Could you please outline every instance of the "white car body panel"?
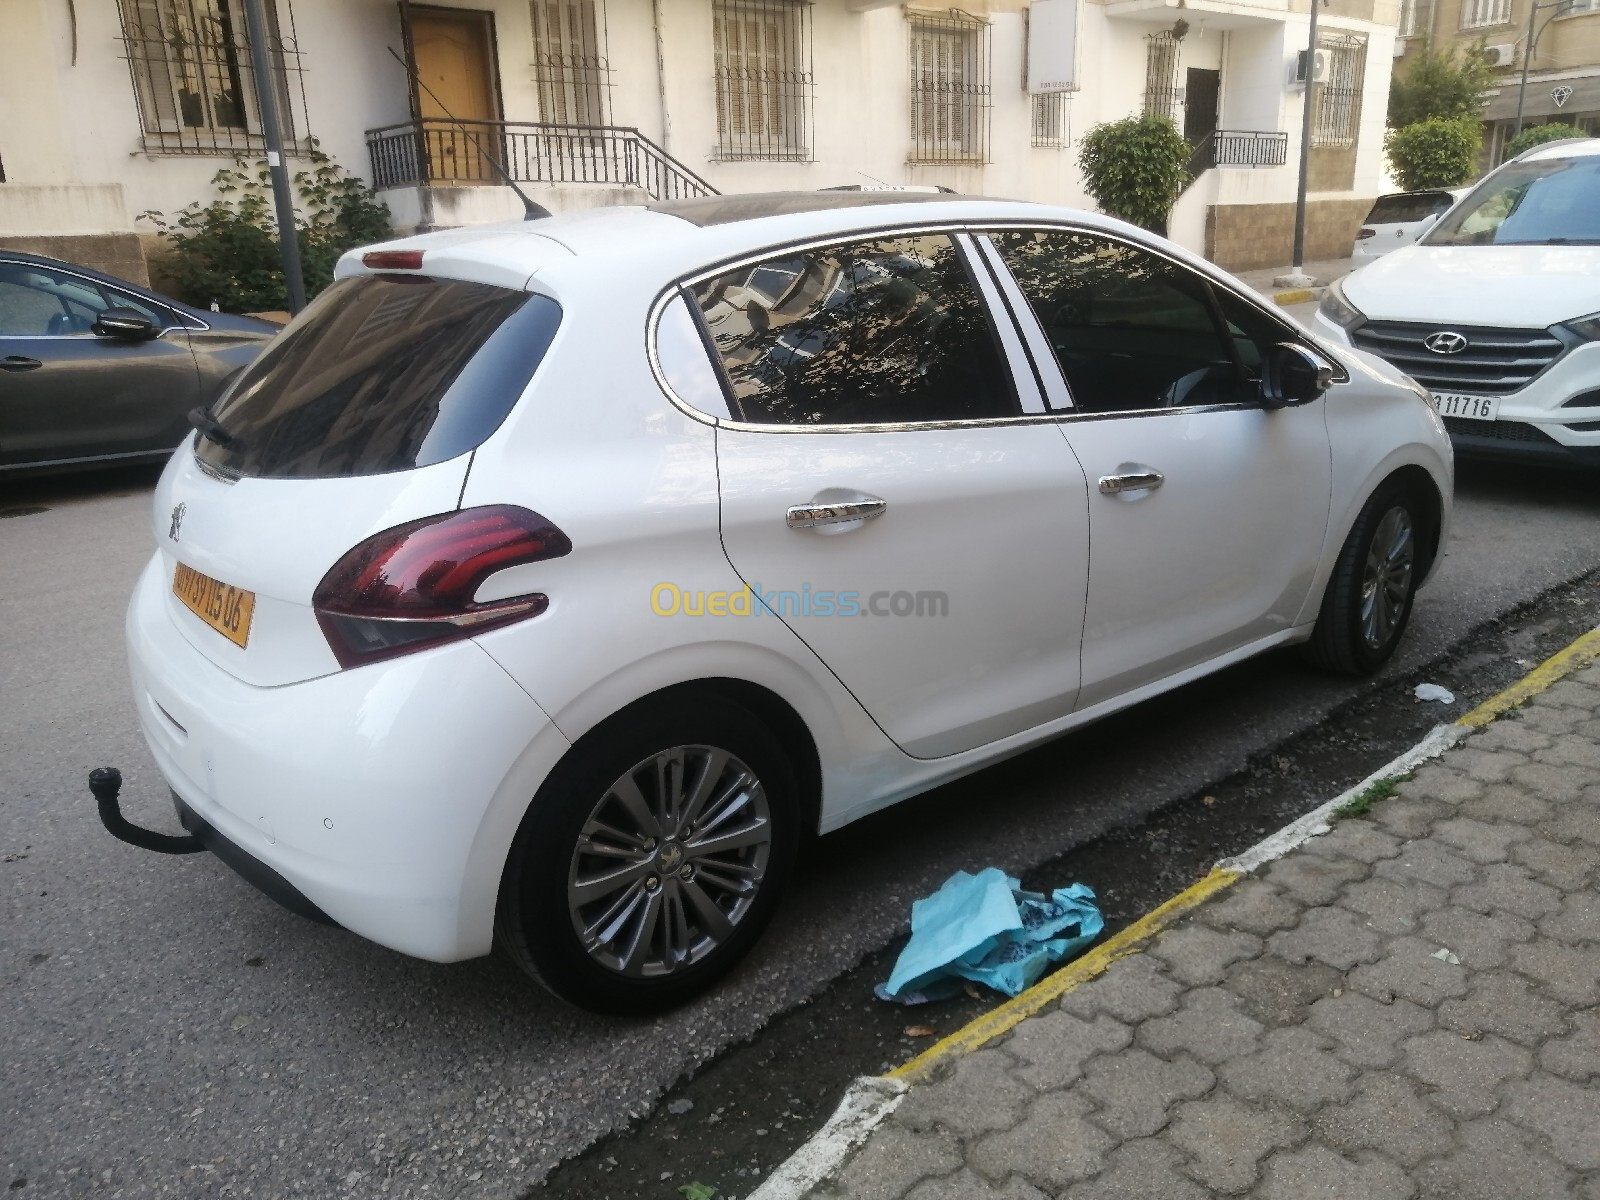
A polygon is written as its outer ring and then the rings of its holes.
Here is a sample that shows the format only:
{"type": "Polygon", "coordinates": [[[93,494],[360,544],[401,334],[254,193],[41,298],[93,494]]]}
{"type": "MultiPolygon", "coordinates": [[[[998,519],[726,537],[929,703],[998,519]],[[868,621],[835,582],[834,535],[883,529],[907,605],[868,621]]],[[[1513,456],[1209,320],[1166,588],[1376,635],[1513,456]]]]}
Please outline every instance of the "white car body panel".
{"type": "Polygon", "coordinates": [[[1350,302],[1370,320],[1425,320],[1447,328],[1452,324],[1541,328],[1600,310],[1600,246],[1433,246],[1421,244],[1402,249],[1345,277],[1340,283],[1350,302]]]}
{"type": "Polygon", "coordinates": [[[1298,408],[1193,410],[1132,419],[1081,419],[1062,426],[1091,481],[1127,470],[1155,469],[1166,477],[1157,490],[1091,496],[1092,571],[1084,629],[1082,705],[1091,705],[1291,627],[1302,610],[1319,561],[1328,512],[1330,468],[1323,399],[1298,408]]]}
{"type": "MultiPolygon", "coordinates": [[[[1439,486],[1448,517],[1451,460],[1436,417],[1393,371],[1332,348],[1351,378],[1300,408],[1184,410],[1117,421],[1047,413],[1018,348],[1037,344],[1037,328],[1003,338],[1031,415],[987,425],[850,432],[740,428],[664,394],[646,349],[650,318],[672,282],[769,248],[888,229],[953,228],[1007,221],[1067,224],[1149,242],[1147,234],[1104,218],[1022,204],[939,200],[806,212],[700,227],[642,208],[584,212],[537,223],[423,235],[384,247],[424,249],[424,272],[539,291],[557,300],[566,316],[521,402],[471,454],[419,470],[343,479],[221,481],[199,470],[185,447],[162,478],[154,517],[162,551],[140,579],[127,628],[139,720],[161,770],[186,805],[352,931],[404,952],[442,961],[487,953],[504,857],[532,796],[574,742],[631,703],[687,681],[725,678],[763,689],[795,712],[814,742],[822,780],[816,826],[825,831],[1260,651],[1308,637],[1337,550],[1365,498],[1393,469],[1421,467],[1439,486]],[[491,576],[479,601],[540,591],[550,599],[542,615],[464,640],[341,671],[310,610],[311,591],[338,557],[371,534],[422,516],[488,504],[517,504],[541,514],[571,538],[572,553],[491,576]],[[774,588],[948,592],[949,618],[656,616],[650,595],[663,582],[686,594],[740,592],[746,580],[774,588]],[[201,572],[260,594],[250,652],[240,651],[179,606],[170,593],[173,554],[201,572]],[[827,487],[853,487],[887,499],[887,514],[837,534],[787,528],[784,511],[827,487]],[[1100,496],[1094,480],[1123,461],[1148,461],[1169,475],[1164,489],[1144,498],[1100,496]],[[1221,554],[1206,539],[1220,529],[1243,534],[1221,554]],[[165,526],[179,503],[186,511],[175,546],[165,526]],[[1086,606],[1092,643],[1080,650],[1086,606]],[[1117,569],[1097,577],[1097,556],[1117,569]]],[[[1159,251],[1232,289],[1238,286],[1209,264],[1164,244],[1159,251]]],[[[339,264],[342,278],[365,272],[355,251],[339,264]]]]}
{"type": "Polygon", "coordinates": [[[744,582],[769,597],[785,623],[833,669],[889,737],[914,757],[931,758],[972,749],[1067,714],[1076,702],[1089,548],[1086,487],[1082,471],[1054,429],[1041,423],[924,430],[893,430],[838,434],[724,428],[718,435],[723,545],[744,582]],[[886,499],[884,515],[844,525],[795,530],[784,523],[788,506],[806,504],[831,488],[886,499]],[[890,612],[892,593],[937,593],[948,599],[944,615],[890,612]],[[844,615],[809,598],[817,592],[855,593],[865,616],[844,615]]]}

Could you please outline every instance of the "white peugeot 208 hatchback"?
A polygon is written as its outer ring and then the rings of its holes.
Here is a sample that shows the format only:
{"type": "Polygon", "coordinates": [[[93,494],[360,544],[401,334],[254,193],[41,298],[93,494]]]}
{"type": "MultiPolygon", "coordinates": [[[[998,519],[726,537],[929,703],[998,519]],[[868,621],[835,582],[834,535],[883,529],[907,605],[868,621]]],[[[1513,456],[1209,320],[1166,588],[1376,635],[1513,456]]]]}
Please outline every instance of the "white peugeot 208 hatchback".
{"type": "Polygon", "coordinates": [[[556,994],[597,1011],[646,1011],[683,1001],[737,962],[770,916],[799,841],[1258,652],[1297,642],[1324,668],[1370,673],[1391,655],[1447,532],[1452,482],[1451,448],[1425,392],[1379,359],[1316,339],[1208,264],[1134,227],[1085,213],[1019,203],[894,193],[823,192],[709,197],[417,236],[345,256],[331,285],[244,374],[171,461],[155,494],[156,552],[135,589],[127,624],[138,717],[189,834],[289,906],[411,955],[447,962],[486,954],[496,942],[556,994]]]}

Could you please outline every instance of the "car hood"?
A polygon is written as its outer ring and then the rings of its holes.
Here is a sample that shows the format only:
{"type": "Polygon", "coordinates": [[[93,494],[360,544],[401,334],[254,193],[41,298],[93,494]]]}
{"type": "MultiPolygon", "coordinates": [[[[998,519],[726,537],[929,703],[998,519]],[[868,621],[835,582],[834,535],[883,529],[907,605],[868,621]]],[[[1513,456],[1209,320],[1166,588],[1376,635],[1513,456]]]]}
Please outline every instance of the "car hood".
{"type": "Polygon", "coordinates": [[[1348,301],[1370,319],[1496,326],[1545,327],[1600,311],[1600,246],[1432,246],[1423,244],[1404,247],[1345,277],[1340,284],[1348,301]]]}

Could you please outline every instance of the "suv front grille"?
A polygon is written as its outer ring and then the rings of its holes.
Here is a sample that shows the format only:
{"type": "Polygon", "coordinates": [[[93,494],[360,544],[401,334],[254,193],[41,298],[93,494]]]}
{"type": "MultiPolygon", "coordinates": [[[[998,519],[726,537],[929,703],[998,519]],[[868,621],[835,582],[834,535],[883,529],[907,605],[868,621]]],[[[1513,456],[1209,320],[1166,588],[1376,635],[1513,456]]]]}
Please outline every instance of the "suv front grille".
{"type": "Polygon", "coordinates": [[[1481,395],[1504,395],[1521,389],[1559,358],[1567,346],[1547,330],[1435,325],[1404,322],[1372,321],[1356,328],[1351,335],[1354,344],[1387,360],[1431,390],[1481,395]],[[1423,345],[1427,336],[1444,331],[1456,332],[1467,338],[1466,348],[1449,356],[1431,351],[1423,345]]]}
{"type": "Polygon", "coordinates": [[[1538,427],[1524,422],[1506,421],[1486,421],[1449,417],[1443,417],[1443,422],[1448,433],[1501,440],[1528,442],[1541,444],[1560,445],[1555,439],[1538,427]]]}

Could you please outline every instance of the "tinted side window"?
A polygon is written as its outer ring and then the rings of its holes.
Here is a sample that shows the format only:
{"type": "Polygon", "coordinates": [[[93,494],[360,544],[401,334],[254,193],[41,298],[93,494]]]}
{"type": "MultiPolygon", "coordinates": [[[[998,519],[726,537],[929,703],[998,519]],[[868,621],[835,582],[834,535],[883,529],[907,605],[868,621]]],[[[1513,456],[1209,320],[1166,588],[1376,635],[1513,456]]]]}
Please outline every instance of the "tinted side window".
{"type": "Polygon", "coordinates": [[[554,337],[562,312],[553,299],[485,284],[418,276],[376,275],[341,280],[326,290],[247,368],[213,413],[228,436],[226,446],[202,437],[195,452],[203,460],[233,474],[276,477],[328,477],[384,473],[439,463],[476,447],[498,428],[522,393],[554,337]]]}
{"type": "Polygon", "coordinates": [[[716,276],[692,289],[731,386],[734,419],[767,424],[814,425],[940,421],[1002,417],[1018,413],[1016,397],[981,300],[950,237],[927,234],[795,252],[716,276]]]}
{"type": "Polygon", "coordinates": [[[1228,342],[1222,337],[1212,310],[1210,285],[1201,276],[1137,247],[1093,234],[1062,231],[1016,231],[990,235],[1044,329],[1072,393],[1075,408],[1093,413],[1236,402],[1250,398],[1228,342]]]}

